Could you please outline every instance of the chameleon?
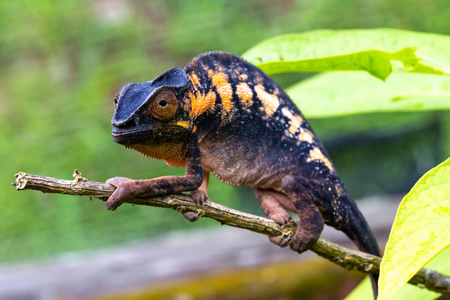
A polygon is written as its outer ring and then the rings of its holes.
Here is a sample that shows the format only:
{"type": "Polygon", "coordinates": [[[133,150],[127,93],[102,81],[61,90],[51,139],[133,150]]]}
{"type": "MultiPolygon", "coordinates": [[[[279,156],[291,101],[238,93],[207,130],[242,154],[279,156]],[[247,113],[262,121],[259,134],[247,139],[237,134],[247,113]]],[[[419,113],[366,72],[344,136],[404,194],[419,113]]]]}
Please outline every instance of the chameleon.
{"type": "MultiPolygon", "coordinates": [[[[170,166],[186,167],[185,176],[167,176],[144,180],[116,177],[108,180],[116,189],[106,202],[107,209],[114,210],[128,198],[157,196],[183,192],[189,192],[195,202],[203,204],[210,200],[207,192],[210,173],[225,184],[250,186],[266,216],[281,225],[285,225],[291,221],[290,211],[298,214],[297,229],[291,240],[281,237],[269,237],[270,241],[282,247],[288,246],[299,253],[306,251],[319,237],[325,224],[342,231],[352,240],[361,251],[380,256],[378,245],[366,221],[345,187],[324,147],[299,109],[278,84],[261,70],[238,56],[223,52],[208,52],[193,59],[183,68],[172,68],[149,82],[126,84],[114,98],[115,110],[111,121],[113,126],[112,135],[115,142],[142,153],[148,157],[163,160],[170,166]]],[[[187,219],[195,221],[197,217],[194,213],[184,213],[187,219]]]]}

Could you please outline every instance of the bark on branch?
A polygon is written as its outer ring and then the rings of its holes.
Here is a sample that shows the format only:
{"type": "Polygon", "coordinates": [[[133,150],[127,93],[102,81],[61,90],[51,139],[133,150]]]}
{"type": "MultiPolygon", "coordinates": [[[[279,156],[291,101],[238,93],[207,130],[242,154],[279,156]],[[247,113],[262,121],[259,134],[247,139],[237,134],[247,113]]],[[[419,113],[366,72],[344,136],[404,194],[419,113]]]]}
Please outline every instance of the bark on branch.
{"type": "MultiPolygon", "coordinates": [[[[126,203],[151,206],[171,208],[181,213],[190,212],[198,214],[198,217],[206,217],[214,219],[223,224],[250,230],[262,234],[276,236],[282,235],[287,238],[291,238],[295,233],[296,228],[294,223],[288,226],[281,226],[272,220],[254,215],[241,212],[213,202],[202,206],[195,204],[190,196],[182,194],[175,194],[162,197],[142,198],[130,199],[126,203]]],[[[90,181],[82,177],[79,172],[75,169],[74,180],[65,180],[29,174],[20,172],[16,175],[17,179],[13,184],[17,190],[37,190],[47,193],[55,193],[94,197],[105,201],[116,188],[105,183],[90,181]]],[[[311,246],[310,250],[322,257],[348,270],[356,270],[366,273],[378,274],[381,260],[379,257],[365,253],[345,248],[320,237],[317,242],[311,246]]],[[[450,277],[431,270],[422,269],[408,282],[412,284],[422,286],[430,290],[446,295],[450,295],[450,277]]]]}

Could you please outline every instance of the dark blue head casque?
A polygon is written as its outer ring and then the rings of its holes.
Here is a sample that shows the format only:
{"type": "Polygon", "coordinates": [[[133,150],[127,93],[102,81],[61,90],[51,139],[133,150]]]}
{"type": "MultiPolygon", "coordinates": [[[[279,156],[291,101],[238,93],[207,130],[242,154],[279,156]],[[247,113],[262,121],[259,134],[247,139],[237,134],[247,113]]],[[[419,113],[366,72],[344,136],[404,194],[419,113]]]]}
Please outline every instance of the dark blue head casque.
{"type": "Polygon", "coordinates": [[[130,83],[124,86],[120,92],[118,99],[118,103],[112,119],[112,124],[115,126],[123,125],[130,120],[135,112],[141,107],[161,88],[175,88],[184,89],[188,87],[189,81],[186,72],[180,68],[172,68],[151,81],[140,83],[130,83]]]}

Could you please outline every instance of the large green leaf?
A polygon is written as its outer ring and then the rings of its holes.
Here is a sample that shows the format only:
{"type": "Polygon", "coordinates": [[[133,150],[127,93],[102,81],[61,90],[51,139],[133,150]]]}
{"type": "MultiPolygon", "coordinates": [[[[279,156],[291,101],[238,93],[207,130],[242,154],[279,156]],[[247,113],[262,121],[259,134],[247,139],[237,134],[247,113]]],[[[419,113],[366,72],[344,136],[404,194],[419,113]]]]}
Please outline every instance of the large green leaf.
{"type": "MultiPolygon", "coordinates": [[[[424,288],[420,288],[413,285],[407,284],[394,296],[393,300],[430,300],[438,298],[440,295],[439,293],[433,292],[424,288]]],[[[429,263],[425,267],[428,269],[433,270],[445,275],[450,275],[450,248],[443,251],[429,263]]],[[[370,281],[367,276],[344,300],[350,300],[371,299],[373,294],[372,287],[370,281]]]]}
{"type": "Polygon", "coordinates": [[[314,118],[347,115],[361,113],[399,111],[450,110],[450,77],[424,74],[392,74],[385,82],[374,80],[367,74],[356,72],[331,72],[317,75],[309,79],[302,81],[288,89],[287,92],[308,118],[314,118]]]}
{"type": "Polygon", "coordinates": [[[344,300],[354,300],[369,299],[373,298],[373,294],[372,287],[370,280],[370,279],[367,275],[367,277],[363,279],[355,289],[349,294],[347,296],[344,300]]]}
{"type": "Polygon", "coordinates": [[[368,30],[321,30],[295,34],[282,35],[262,42],[244,53],[243,57],[269,74],[288,72],[313,72],[358,70],[367,71],[372,75],[384,80],[392,71],[439,74],[450,75],[450,36],[391,29],[370,29],[368,30]]]}
{"type": "Polygon", "coordinates": [[[379,283],[379,300],[390,299],[401,289],[412,276],[434,257],[450,244],[450,158],[444,162],[426,173],[403,199],[399,207],[390,235],[381,264],[381,269],[379,283]]]}

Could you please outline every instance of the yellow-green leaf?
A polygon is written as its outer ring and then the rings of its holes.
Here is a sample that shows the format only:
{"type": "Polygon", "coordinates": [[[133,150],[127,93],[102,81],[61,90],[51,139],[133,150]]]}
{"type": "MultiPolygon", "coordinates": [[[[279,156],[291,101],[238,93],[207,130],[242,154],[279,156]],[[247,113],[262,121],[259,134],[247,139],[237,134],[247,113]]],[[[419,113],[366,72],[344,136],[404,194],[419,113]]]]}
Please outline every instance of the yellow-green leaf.
{"type": "Polygon", "coordinates": [[[290,96],[308,118],[318,118],[347,115],[362,113],[398,111],[450,110],[450,77],[424,74],[392,74],[385,82],[374,80],[368,74],[352,72],[331,72],[317,75],[290,87],[287,91],[290,96]]]}
{"type": "MultiPolygon", "coordinates": [[[[437,299],[440,295],[440,294],[426,289],[409,284],[406,284],[393,298],[393,300],[428,300],[437,299]]],[[[448,248],[443,251],[436,256],[432,261],[425,266],[425,268],[436,271],[444,275],[450,276],[450,248],[448,248]]],[[[372,286],[368,277],[366,277],[344,300],[350,300],[371,299],[373,296],[372,286]]]]}
{"type": "Polygon", "coordinates": [[[396,72],[407,72],[439,74],[450,75],[450,37],[442,35],[391,29],[369,29],[367,30],[321,30],[295,34],[282,35],[262,42],[244,53],[243,57],[269,74],[288,72],[311,72],[359,70],[366,71],[372,75],[384,80],[390,74],[392,70],[396,72]]]}
{"type": "Polygon", "coordinates": [[[369,277],[367,275],[367,277],[363,279],[360,283],[344,300],[356,300],[367,299],[371,299],[373,298],[373,294],[371,282],[369,277]]]}
{"type": "Polygon", "coordinates": [[[390,299],[406,284],[409,279],[434,257],[450,244],[450,158],[426,173],[403,199],[400,205],[395,219],[381,264],[381,268],[379,284],[379,300],[390,299]]]}

